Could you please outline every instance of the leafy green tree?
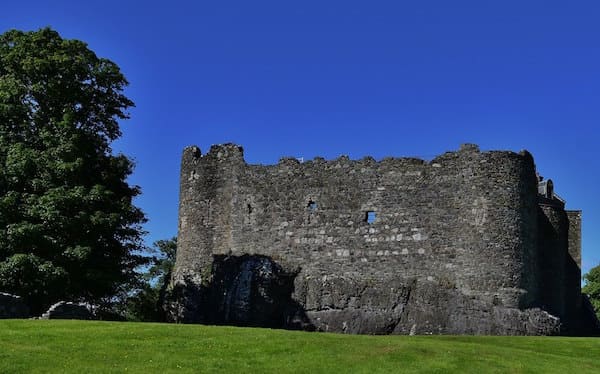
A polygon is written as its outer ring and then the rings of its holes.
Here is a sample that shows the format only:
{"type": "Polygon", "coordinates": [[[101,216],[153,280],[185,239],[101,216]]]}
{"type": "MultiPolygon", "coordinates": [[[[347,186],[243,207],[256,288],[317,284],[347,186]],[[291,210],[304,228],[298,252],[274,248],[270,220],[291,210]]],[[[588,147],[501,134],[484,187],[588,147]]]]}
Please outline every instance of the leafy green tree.
{"type": "Polygon", "coordinates": [[[152,258],[151,266],[149,266],[143,274],[144,282],[137,291],[133,292],[127,299],[122,313],[127,320],[136,321],[163,321],[162,304],[165,290],[175,263],[175,259],[177,247],[176,237],[166,240],[161,240],[154,242],[151,250],[152,258]]]}
{"type": "Polygon", "coordinates": [[[63,299],[101,303],[137,281],[135,269],[146,261],[141,255],[144,213],[131,202],[141,192],[137,186],[130,186],[126,181],[133,168],[133,162],[121,154],[113,154],[110,144],[122,135],[117,121],[128,118],[127,109],[134,104],[122,93],[128,83],[115,63],[95,55],[83,41],[63,39],[56,31],[46,28],[32,32],[12,30],[0,35],[0,290],[23,296],[34,313],[38,313],[55,301],[63,299]]]}
{"type": "Polygon", "coordinates": [[[584,275],[585,285],[582,289],[582,293],[587,294],[592,305],[599,319],[600,319],[600,265],[591,269],[588,273],[584,275]]]}
{"type": "Polygon", "coordinates": [[[175,264],[177,248],[177,237],[173,237],[165,240],[159,240],[153,243],[152,254],[152,263],[144,277],[146,281],[159,289],[163,292],[167,286],[175,264]]]}

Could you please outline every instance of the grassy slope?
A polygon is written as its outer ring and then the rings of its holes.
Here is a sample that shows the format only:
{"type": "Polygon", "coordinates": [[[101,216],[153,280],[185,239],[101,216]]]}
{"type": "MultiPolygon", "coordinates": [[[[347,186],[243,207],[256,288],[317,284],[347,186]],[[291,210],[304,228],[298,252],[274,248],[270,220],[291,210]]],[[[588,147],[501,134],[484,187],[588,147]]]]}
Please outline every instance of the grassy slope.
{"type": "Polygon", "coordinates": [[[0,320],[0,372],[12,373],[25,371],[80,372],[170,372],[299,372],[397,372],[402,371],[445,372],[545,372],[600,372],[600,340],[591,338],[521,337],[456,337],[358,336],[282,331],[278,330],[143,323],[115,323],[105,322],[0,320]]]}

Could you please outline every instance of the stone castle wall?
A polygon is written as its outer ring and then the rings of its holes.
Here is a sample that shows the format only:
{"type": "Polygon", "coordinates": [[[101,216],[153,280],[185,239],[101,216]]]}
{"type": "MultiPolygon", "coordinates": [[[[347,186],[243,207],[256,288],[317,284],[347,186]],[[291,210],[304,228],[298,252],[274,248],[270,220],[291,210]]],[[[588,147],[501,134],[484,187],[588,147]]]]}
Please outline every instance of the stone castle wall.
{"type": "Polygon", "coordinates": [[[369,157],[354,162],[345,156],[329,162],[319,158],[302,163],[292,158],[284,158],[276,165],[247,165],[241,147],[230,144],[215,146],[204,156],[197,147],[185,148],[182,165],[178,251],[172,286],[171,316],[175,321],[253,324],[253,304],[262,311],[270,310],[278,321],[274,326],[363,333],[486,333],[503,334],[554,333],[558,327],[557,316],[567,316],[566,300],[580,298],[572,288],[575,275],[567,271],[568,242],[578,244],[576,234],[569,234],[569,227],[578,225],[559,207],[546,207],[538,203],[538,184],[533,159],[528,152],[480,152],[476,146],[466,145],[456,152],[448,152],[428,162],[411,158],[388,158],[378,162],[369,157]],[[238,275],[224,275],[222,269],[237,269],[238,275]],[[286,299],[274,300],[270,291],[286,299]],[[276,288],[290,290],[281,296],[276,288]],[[227,320],[233,314],[238,320],[227,320]],[[287,274],[276,279],[274,274],[287,274]],[[278,310],[274,305],[286,305],[278,310]]]}

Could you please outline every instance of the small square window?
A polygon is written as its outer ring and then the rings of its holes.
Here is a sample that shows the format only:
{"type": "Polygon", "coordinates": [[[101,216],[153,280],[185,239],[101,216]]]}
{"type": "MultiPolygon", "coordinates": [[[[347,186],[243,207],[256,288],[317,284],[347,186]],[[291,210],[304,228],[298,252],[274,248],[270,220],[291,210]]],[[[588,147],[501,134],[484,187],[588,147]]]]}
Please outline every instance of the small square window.
{"type": "Polygon", "coordinates": [[[365,216],[365,220],[368,224],[372,224],[375,222],[376,218],[376,213],[373,211],[367,211],[365,216]]]}

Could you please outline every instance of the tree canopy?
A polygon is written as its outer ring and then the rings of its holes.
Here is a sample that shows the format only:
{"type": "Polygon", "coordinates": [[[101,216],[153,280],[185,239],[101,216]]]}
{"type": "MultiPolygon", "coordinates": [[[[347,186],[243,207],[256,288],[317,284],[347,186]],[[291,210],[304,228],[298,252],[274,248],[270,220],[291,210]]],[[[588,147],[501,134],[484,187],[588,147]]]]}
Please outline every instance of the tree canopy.
{"type": "Polygon", "coordinates": [[[153,243],[151,250],[152,256],[150,265],[142,275],[143,283],[125,300],[125,304],[122,311],[116,311],[128,320],[135,321],[164,321],[163,305],[165,293],[175,262],[177,246],[176,236],[172,238],[165,240],[159,240],[153,243]]]}
{"type": "Polygon", "coordinates": [[[582,289],[582,293],[587,294],[590,301],[599,319],[600,319],[600,265],[593,268],[583,277],[586,283],[582,289]]]}
{"type": "Polygon", "coordinates": [[[133,170],[133,162],[121,154],[115,155],[109,145],[122,135],[118,121],[129,117],[127,110],[134,103],[122,93],[128,83],[116,64],[104,58],[100,58],[81,41],[64,39],[54,30],[47,28],[32,32],[12,30],[0,35],[0,290],[23,296],[35,314],[59,299],[77,300],[98,303],[111,297],[136,279],[135,269],[146,261],[138,252],[142,245],[142,223],[146,220],[143,212],[133,204],[133,199],[141,192],[137,186],[130,186],[126,180],[133,170]]]}

